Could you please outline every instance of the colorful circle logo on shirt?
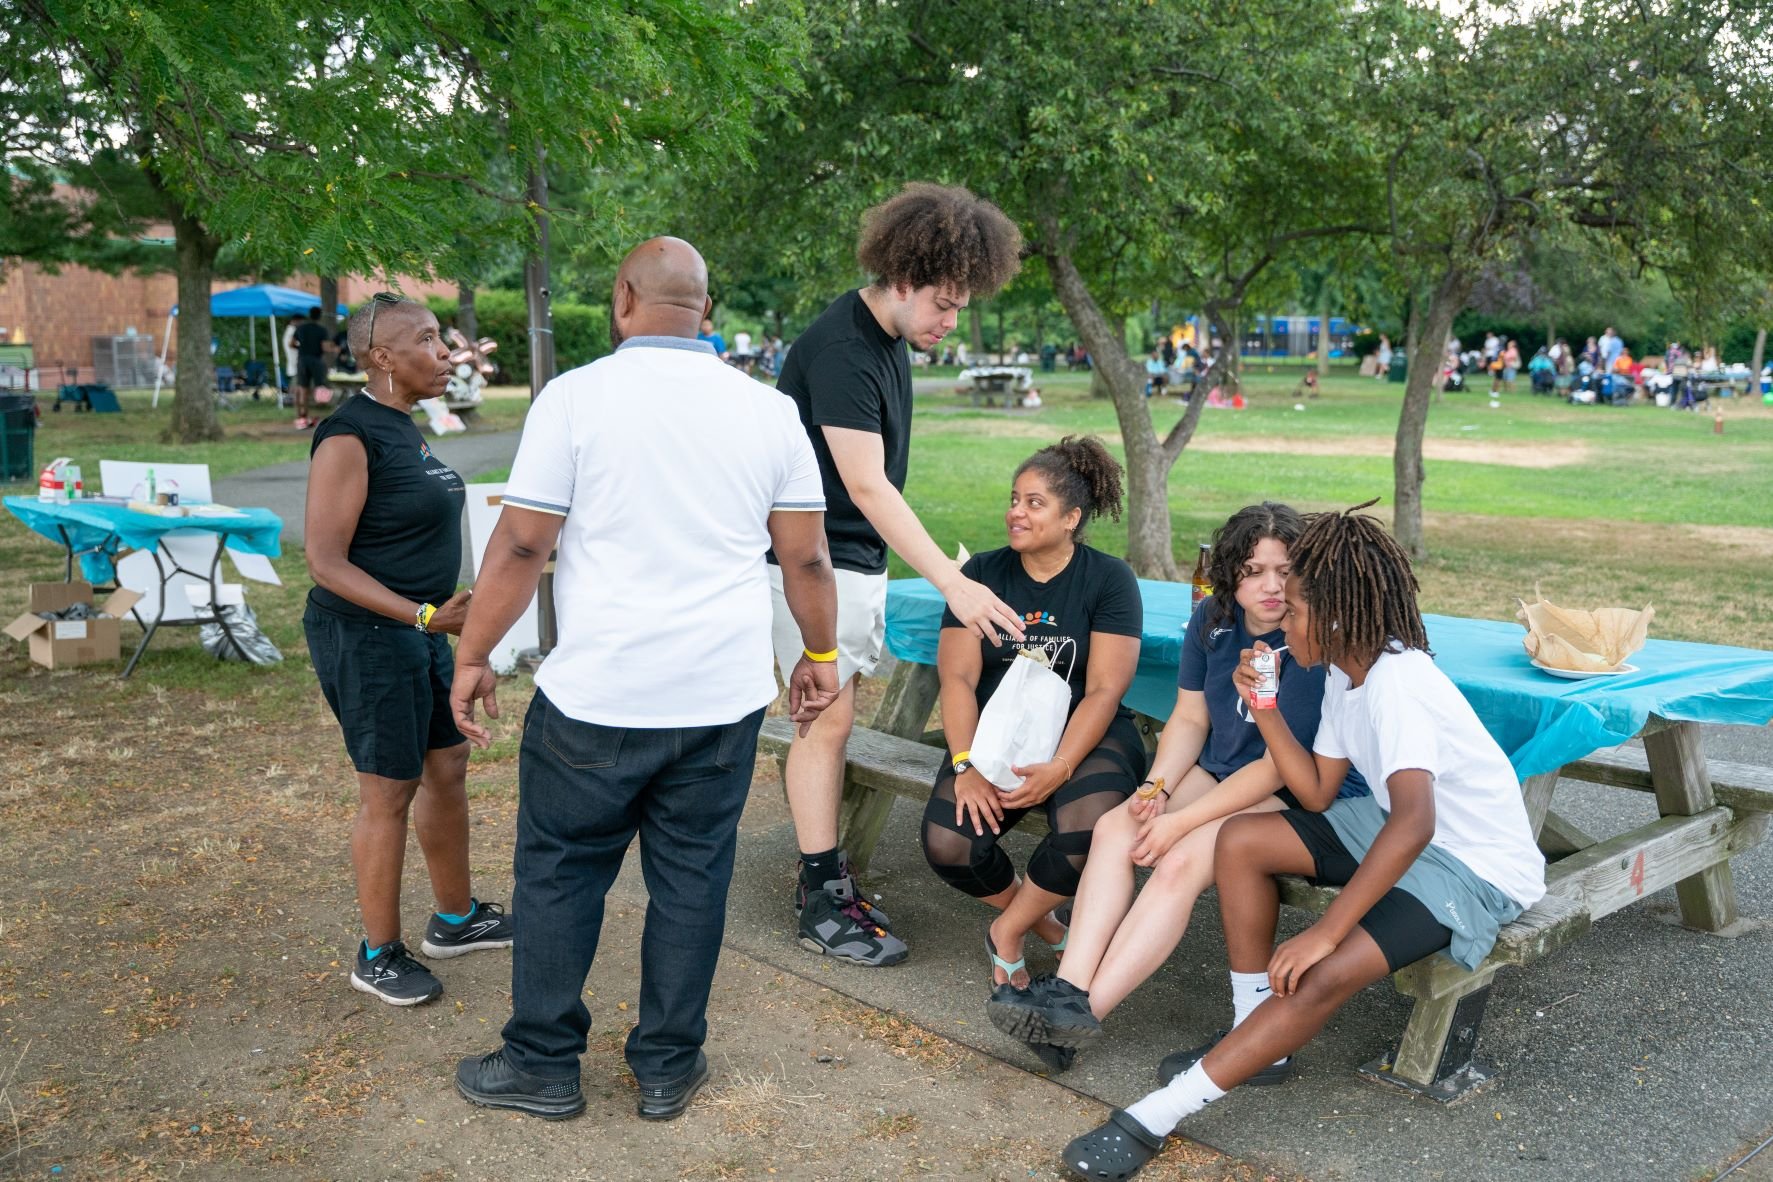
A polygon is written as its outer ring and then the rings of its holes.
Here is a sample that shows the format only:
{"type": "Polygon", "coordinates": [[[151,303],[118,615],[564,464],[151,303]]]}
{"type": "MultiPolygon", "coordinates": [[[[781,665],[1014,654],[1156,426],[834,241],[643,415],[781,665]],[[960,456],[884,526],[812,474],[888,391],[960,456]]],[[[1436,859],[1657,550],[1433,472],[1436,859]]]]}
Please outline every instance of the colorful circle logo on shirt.
{"type": "Polygon", "coordinates": [[[1043,625],[1056,628],[1058,622],[1055,616],[1049,612],[1039,611],[1023,613],[1022,621],[1026,625],[1043,625]]]}

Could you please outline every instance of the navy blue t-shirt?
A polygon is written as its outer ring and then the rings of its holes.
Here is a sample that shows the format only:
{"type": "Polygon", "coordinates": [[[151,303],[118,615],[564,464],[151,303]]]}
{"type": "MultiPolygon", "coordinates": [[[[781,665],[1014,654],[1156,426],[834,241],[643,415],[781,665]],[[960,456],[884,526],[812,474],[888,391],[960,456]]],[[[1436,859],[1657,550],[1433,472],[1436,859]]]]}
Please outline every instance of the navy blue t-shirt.
{"type": "MultiPolygon", "coordinates": [[[[1245,700],[1236,690],[1232,680],[1243,650],[1259,639],[1275,649],[1287,643],[1280,628],[1257,637],[1247,632],[1243,607],[1234,604],[1234,621],[1229,624],[1218,618],[1214,597],[1208,595],[1194,611],[1184,635],[1178,674],[1178,687],[1205,693],[1210,730],[1197,764],[1220,780],[1266,754],[1266,747],[1245,700]]],[[[1278,708],[1293,734],[1309,753],[1318,728],[1328,664],[1307,668],[1298,665],[1289,651],[1280,655],[1278,708]]],[[[1367,795],[1369,789],[1351,766],[1338,796],[1367,795]]]]}

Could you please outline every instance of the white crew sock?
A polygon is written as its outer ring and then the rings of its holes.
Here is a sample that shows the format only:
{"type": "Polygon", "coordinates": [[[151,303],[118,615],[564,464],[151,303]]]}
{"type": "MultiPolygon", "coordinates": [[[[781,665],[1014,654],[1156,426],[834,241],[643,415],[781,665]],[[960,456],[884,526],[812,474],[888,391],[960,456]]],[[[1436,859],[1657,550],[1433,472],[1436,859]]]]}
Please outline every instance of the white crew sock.
{"type": "Polygon", "coordinates": [[[1234,1014],[1232,1028],[1234,1029],[1243,1022],[1256,1007],[1271,996],[1268,974],[1264,971],[1251,973],[1231,971],[1230,976],[1234,1014]]]}
{"type": "Polygon", "coordinates": [[[1167,1136],[1181,1120],[1199,1111],[1212,1101],[1222,1097],[1226,1093],[1212,1082],[1200,1062],[1196,1062],[1191,1068],[1163,1088],[1149,1094],[1124,1111],[1155,1136],[1167,1136]]]}
{"type": "MultiPolygon", "coordinates": [[[[1232,971],[1230,975],[1232,987],[1234,1012],[1233,1029],[1242,1024],[1257,1007],[1272,996],[1267,972],[1243,973],[1232,971]]],[[[1276,1061],[1276,1066],[1286,1063],[1288,1056],[1276,1061]]]]}

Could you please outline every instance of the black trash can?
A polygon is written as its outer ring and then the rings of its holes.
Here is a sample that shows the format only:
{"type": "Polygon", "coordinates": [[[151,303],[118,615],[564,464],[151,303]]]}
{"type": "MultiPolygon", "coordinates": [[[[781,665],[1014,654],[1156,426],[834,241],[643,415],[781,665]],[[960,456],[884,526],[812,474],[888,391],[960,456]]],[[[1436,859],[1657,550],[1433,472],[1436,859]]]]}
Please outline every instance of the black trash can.
{"type": "Polygon", "coordinates": [[[34,456],[35,400],[30,394],[0,394],[0,482],[27,479],[35,474],[34,456]]]}
{"type": "Polygon", "coordinates": [[[1389,381],[1395,383],[1405,383],[1407,375],[1407,359],[1402,349],[1397,349],[1393,353],[1388,372],[1389,381]]]}

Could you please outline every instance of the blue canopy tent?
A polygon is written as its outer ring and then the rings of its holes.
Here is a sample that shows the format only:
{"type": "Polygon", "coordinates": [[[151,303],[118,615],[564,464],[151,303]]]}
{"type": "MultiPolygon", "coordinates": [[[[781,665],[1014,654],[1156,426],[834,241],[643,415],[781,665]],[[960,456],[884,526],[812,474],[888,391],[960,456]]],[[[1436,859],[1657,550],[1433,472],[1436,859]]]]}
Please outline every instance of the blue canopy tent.
{"type": "MultiPolygon", "coordinates": [[[[212,317],[267,317],[269,321],[272,359],[274,372],[281,374],[282,369],[275,323],[276,315],[305,315],[309,309],[318,306],[319,297],[302,290],[268,284],[259,284],[215,293],[211,296],[210,309],[212,317]]],[[[169,344],[173,318],[178,315],[177,305],[169,311],[152,404],[157,407],[169,344]]],[[[341,316],[348,310],[342,303],[336,307],[341,316]]]]}

